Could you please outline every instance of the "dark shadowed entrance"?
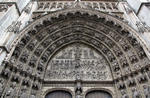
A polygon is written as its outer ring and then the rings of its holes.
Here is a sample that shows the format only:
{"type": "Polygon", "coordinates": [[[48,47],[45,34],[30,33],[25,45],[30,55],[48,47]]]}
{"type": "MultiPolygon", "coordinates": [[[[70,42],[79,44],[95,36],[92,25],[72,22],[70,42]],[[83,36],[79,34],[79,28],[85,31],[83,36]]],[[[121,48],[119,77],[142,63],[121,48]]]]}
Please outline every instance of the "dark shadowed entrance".
{"type": "Polygon", "coordinates": [[[96,90],[98,91],[94,91],[87,93],[86,98],[112,98],[112,97],[108,92],[102,91],[96,90]]]}
{"type": "Polygon", "coordinates": [[[54,91],[47,94],[45,98],[72,98],[72,96],[69,92],[61,90],[57,90],[59,91],[54,91]]]}

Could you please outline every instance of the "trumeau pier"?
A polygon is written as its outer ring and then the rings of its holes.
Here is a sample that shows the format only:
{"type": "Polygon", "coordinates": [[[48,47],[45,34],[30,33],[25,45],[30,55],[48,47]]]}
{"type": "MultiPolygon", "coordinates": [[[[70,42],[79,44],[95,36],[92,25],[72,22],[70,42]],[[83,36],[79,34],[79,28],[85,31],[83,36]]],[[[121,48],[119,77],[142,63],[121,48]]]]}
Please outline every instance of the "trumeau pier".
{"type": "MultiPolygon", "coordinates": [[[[0,97],[3,98],[150,98],[150,41],[149,36],[150,30],[148,20],[144,22],[137,14],[135,8],[131,8],[127,1],[109,0],[36,0],[0,0],[0,97]]],[[[143,17],[140,10],[137,12],[143,17]]],[[[145,6],[148,6],[147,1],[145,6]]],[[[142,4],[140,9],[143,9],[142,4]]],[[[149,14],[147,12],[146,18],[149,14]]]]}

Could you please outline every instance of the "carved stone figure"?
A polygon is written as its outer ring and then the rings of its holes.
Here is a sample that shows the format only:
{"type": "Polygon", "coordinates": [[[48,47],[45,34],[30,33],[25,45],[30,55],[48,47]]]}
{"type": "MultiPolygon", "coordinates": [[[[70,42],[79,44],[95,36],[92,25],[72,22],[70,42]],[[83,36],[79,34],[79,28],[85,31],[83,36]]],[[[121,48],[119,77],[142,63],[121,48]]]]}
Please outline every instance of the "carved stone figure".
{"type": "Polygon", "coordinates": [[[79,91],[78,90],[76,97],[77,98],[82,98],[82,96],[81,96],[79,91]]]}
{"type": "Polygon", "coordinates": [[[108,58],[111,62],[115,60],[115,59],[114,55],[110,52],[107,53],[108,57],[108,58]]]}
{"type": "Polygon", "coordinates": [[[120,98],[129,98],[129,97],[125,91],[126,90],[121,90],[121,93],[122,97],[120,98]]]}
{"type": "Polygon", "coordinates": [[[121,62],[122,67],[124,67],[128,66],[128,63],[126,59],[121,59],[120,64],[121,62]]]}
{"type": "Polygon", "coordinates": [[[145,75],[141,73],[137,78],[137,79],[140,83],[146,81],[147,80],[146,75],[145,75]]]}
{"type": "Polygon", "coordinates": [[[119,41],[124,51],[128,51],[130,48],[129,44],[124,40],[122,39],[120,40],[119,41]]]}
{"type": "Polygon", "coordinates": [[[35,94],[31,94],[30,97],[31,98],[36,98],[35,94]]]}
{"type": "Polygon", "coordinates": [[[145,57],[146,57],[146,55],[143,49],[139,51],[138,54],[141,60],[142,59],[145,57]]]}
{"type": "Polygon", "coordinates": [[[121,80],[118,85],[118,89],[122,89],[126,87],[125,86],[123,82],[121,80]]]}
{"type": "Polygon", "coordinates": [[[82,91],[81,79],[79,75],[76,76],[76,81],[77,81],[75,89],[76,93],[76,98],[83,98],[81,97],[82,91]]]}
{"type": "Polygon", "coordinates": [[[76,98],[82,98],[81,93],[82,95],[82,90],[81,85],[77,83],[76,92],[76,98]]]}
{"type": "Polygon", "coordinates": [[[19,73],[17,73],[17,74],[13,76],[13,81],[18,82],[19,82],[20,78],[19,77],[19,73]]]}
{"type": "Polygon", "coordinates": [[[125,74],[129,74],[131,71],[132,70],[128,67],[126,67],[125,69],[124,67],[124,72],[125,74]]]}
{"type": "Polygon", "coordinates": [[[10,73],[10,69],[6,68],[3,73],[3,74],[7,79],[10,73]]]}
{"type": "Polygon", "coordinates": [[[132,98],[142,98],[140,93],[139,90],[138,92],[136,88],[132,88],[132,98]]]}
{"type": "Polygon", "coordinates": [[[28,98],[27,91],[27,87],[25,85],[21,91],[21,94],[19,98],[28,98]]]}
{"type": "Polygon", "coordinates": [[[29,51],[24,51],[20,58],[20,61],[24,63],[26,63],[29,55],[28,52],[29,51]]]}
{"type": "Polygon", "coordinates": [[[21,42],[21,47],[24,47],[24,44],[25,46],[30,39],[31,37],[29,34],[25,34],[20,42],[21,42]]]}
{"type": "Polygon", "coordinates": [[[42,46],[40,47],[38,47],[35,52],[34,52],[36,56],[40,56],[40,54],[41,54],[43,50],[42,46]]]}
{"type": "Polygon", "coordinates": [[[33,69],[31,67],[27,67],[26,70],[27,73],[32,74],[33,73],[33,69]]]}
{"type": "Polygon", "coordinates": [[[14,83],[10,86],[11,87],[7,89],[6,93],[4,98],[16,98],[16,91],[17,93],[16,86],[16,82],[12,82],[14,83]]]}
{"type": "Polygon", "coordinates": [[[36,39],[31,42],[30,43],[27,47],[28,50],[33,51],[34,48],[38,41],[36,39]]]}
{"type": "MultiPolygon", "coordinates": [[[[29,77],[25,78],[23,81],[23,85],[29,86],[30,85],[30,81],[29,77]]],[[[25,89],[24,88],[24,90],[25,90],[25,89]]]]}
{"type": "Polygon", "coordinates": [[[127,82],[128,86],[132,86],[135,85],[135,80],[133,79],[129,79],[127,82]]]}
{"type": "Polygon", "coordinates": [[[42,62],[46,62],[48,58],[48,56],[49,55],[45,54],[40,58],[44,61],[42,62]]]}
{"type": "Polygon", "coordinates": [[[138,60],[136,56],[137,55],[133,55],[129,57],[132,64],[137,62],[138,60]]]}
{"type": "Polygon", "coordinates": [[[44,5],[43,1],[42,3],[37,3],[39,4],[38,9],[42,9],[44,5]]]}
{"type": "Polygon", "coordinates": [[[40,83],[37,81],[36,80],[33,84],[32,88],[35,90],[38,90],[40,86],[40,83]]]}
{"type": "Polygon", "coordinates": [[[35,56],[32,56],[29,63],[29,66],[34,67],[35,67],[37,59],[35,56]]]}
{"type": "Polygon", "coordinates": [[[17,68],[21,70],[23,70],[23,65],[24,64],[20,63],[18,65],[17,63],[17,68]]]}
{"type": "Polygon", "coordinates": [[[150,98],[150,86],[146,85],[143,85],[145,97],[148,98],[150,98]]]}

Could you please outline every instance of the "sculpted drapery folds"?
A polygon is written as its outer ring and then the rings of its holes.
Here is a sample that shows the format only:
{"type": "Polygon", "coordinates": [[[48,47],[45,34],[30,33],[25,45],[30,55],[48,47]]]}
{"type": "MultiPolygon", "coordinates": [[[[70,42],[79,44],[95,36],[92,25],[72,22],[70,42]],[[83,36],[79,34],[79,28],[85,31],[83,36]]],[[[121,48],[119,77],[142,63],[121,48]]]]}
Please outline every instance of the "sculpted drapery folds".
{"type": "MultiPolygon", "coordinates": [[[[16,82],[17,88],[16,93],[22,98],[25,96],[31,96],[31,98],[35,98],[43,96],[41,91],[44,84],[53,80],[58,81],[65,79],[75,80],[74,76],[78,74],[88,78],[82,78],[82,82],[87,81],[96,81],[110,83],[115,91],[113,96],[117,95],[123,98],[128,98],[128,96],[132,96],[136,98],[136,96],[140,96],[144,98],[144,96],[148,96],[147,92],[148,92],[147,88],[141,85],[149,83],[148,72],[149,74],[149,60],[144,51],[148,51],[145,45],[135,31],[122,21],[104,13],[91,10],[76,8],[63,10],[57,12],[51,13],[36,20],[21,32],[20,33],[12,45],[10,53],[6,56],[8,61],[4,61],[3,65],[4,67],[1,74],[1,80],[8,81],[2,85],[8,85],[11,83],[16,82]],[[84,74],[86,68],[89,69],[88,73],[84,74]],[[16,61],[12,63],[9,62],[13,59],[16,61]],[[66,66],[71,70],[65,70],[66,66]],[[144,79],[141,75],[141,73],[144,73],[144,79]],[[59,78],[54,75],[62,76],[59,78]],[[143,93],[142,89],[146,89],[143,93]],[[79,48],[75,46],[78,44],[79,48]],[[66,73],[71,72],[69,75],[66,73]],[[142,93],[139,95],[137,92],[142,93]],[[22,88],[27,87],[24,89],[22,88]]],[[[0,90],[0,94],[2,91],[2,96],[6,96],[5,94],[8,88],[4,88],[4,90],[0,90]]],[[[11,86],[10,89],[15,90],[11,86]]]]}

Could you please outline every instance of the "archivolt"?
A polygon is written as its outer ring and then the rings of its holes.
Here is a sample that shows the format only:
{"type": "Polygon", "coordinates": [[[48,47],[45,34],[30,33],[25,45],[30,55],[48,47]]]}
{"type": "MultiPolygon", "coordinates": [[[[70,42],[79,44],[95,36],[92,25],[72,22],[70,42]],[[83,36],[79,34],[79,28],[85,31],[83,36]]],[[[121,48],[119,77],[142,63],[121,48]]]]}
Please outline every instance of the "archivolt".
{"type": "MultiPolygon", "coordinates": [[[[4,62],[5,67],[3,70],[2,75],[8,79],[8,75],[12,74],[11,75],[8,82],[11,82],[11,78],[13,78],[17,75],[20,82],[20,87],[26,80],[25,85],[30,86],[33,88],[39,88],[37,84],[42,84],[41,81],[44,81],[44,77],[45,71],[47,64],[55,52],[62,47],[68,44],[77,42],[80,43],[84,43],[90,45],[95,48],[102,53],[109,63],[113,76],[114,80],[117,80],[118,84],[125,78],[129,77],[135,73],[140,74],[139,70],[146,69],[149,65],[149,60],[144,51],[143,46],[145,47],[142,41],[138,42],[140,39],[134,30],[124,23],[117,19],[113,17],[100,12],[82,9],[68,9],[49,14],[37,20],[30,25],[22,31],[18,37],[12,45],[11,51],[8,55],[9,62],[4,62]],[[25,77],[21,78],[17,73],[20,72],[25,77]],[[28,75],[30,79],[27,79],[28,75]]],[[[122,83],[124,85],[130,85],[122,83]]],[[[137,83],[137,81],[134,82],[137,83]]]]}

